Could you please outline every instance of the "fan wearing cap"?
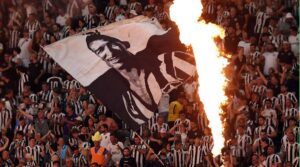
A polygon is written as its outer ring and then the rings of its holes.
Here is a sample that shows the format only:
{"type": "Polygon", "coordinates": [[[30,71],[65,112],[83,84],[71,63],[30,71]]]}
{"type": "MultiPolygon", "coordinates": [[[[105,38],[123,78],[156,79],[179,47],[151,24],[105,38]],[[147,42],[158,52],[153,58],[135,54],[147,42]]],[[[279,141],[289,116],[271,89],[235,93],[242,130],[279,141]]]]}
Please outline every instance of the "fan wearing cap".
{"type": "Polygon", "coordinates": [[[92,140],[94,144],[94,148],[93,146],[90,150],[90,160],[91,164],[93,164],[95,163],[101,166],[104,166],[105,164],[105,155],[109,154],[108,153],[108,152],[105,148],[105,147],[100,146],[101,139],[101,135],[100,132],[97,131],[92,137],[92,140]]]}

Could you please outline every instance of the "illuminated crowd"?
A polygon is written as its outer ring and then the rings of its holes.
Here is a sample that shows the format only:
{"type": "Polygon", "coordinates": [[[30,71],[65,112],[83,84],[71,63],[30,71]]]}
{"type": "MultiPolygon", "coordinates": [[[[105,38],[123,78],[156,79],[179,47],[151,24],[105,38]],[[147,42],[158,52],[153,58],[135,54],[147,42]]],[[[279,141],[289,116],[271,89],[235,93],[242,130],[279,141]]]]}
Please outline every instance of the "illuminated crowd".
{"type": "Polygon", "coordinates": [[[172,4],[172,0],[24,0],[0,0],[0,7],[0,156],[0,167],[23,166],[30,167],[34,166],[49,167],[63,166],[68,167],[103,166],[122,167],[151,167],[155,166],[178,167],[204,167],[208,166],[241,167],[299,167],[299,161],[299,83],[299,26],[298,0],[201,0],[204,7],[202,16],[206,21],[215,23],[225,29],[225,40],[216,39],[224,52],[228,55],[229,65],[225,71],[229,82],[226,92],[228,103],[223,106],[224,135],[226,142],[221,154],[215,157],[211,153],[214,143],[209,126],[209,122],[207,118],[197,92],[197,75],[172,92],[163,94],[154,117],[145,124],[134,129],[129,127],[97,98],[56,63],[43,51],[42,47],[82,31],[142,15],[157,21],[166,30],[170,27],[169,8],[172,4]]]}

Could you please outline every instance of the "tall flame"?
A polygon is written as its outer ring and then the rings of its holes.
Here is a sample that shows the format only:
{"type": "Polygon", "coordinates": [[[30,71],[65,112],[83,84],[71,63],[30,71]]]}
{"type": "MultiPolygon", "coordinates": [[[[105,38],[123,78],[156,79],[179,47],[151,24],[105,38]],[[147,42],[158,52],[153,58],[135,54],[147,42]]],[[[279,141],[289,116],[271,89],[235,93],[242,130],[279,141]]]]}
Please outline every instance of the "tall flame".
{"type": "Polygon", "coordinates": [[[170,15],[172,20],[175,21],[180,31],[180,39],[185,45],[192,46],[195,57],[199,79],[199,91],[198,93],[203,104],[207,117],[209,120],[213,138],[214,138],[214,146],[212,152],[214,156],[219,155],[224,145],[224,138],[222,134],[223,128],[220,114],[222,113],[221,104],[227,100],[224,90],[226,83],[226,78],[224,75],[223,70],[228,63],[226,59],[220,56],[220,52],[214,40],[215,37],[219,37],[224,38],[224,30],[216,25],[210,23],[206,24],[204,20],[199,20],[203,7],[200,0],[175,0],[173,5],[170,8],[170,15]]]}

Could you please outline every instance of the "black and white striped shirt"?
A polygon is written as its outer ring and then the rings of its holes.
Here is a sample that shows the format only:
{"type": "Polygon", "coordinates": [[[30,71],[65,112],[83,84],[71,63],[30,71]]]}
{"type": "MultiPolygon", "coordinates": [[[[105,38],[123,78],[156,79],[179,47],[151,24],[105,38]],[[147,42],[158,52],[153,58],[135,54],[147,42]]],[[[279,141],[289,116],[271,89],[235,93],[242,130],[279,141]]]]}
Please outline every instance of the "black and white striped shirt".
{"type": "Polygon", "coordinates": [[[53,67],[54,63],[54,62],[47,53],[43,50],[41,50],[41,52],[39,54],[39,61],[42,65],[43,69],[46,73],[51,74],[52,72],[53,67]]]}
{"type": "Polygon", "coordinates": [[[30,98],[31,102],[36,103],[38,103],[39,99],[38,95],[37,95],[33,93],[32,92],[29,96],[29,100],[30,98]]]}
{"type": "Polygon", "coordinates": [[[276,164],[281,163],[281,159],[279,155],[275,154],[272,154],[268,156],[266,160],[266,167],[271,167],[272,164],[273,166],[276,162],[276,164]]]}
{"type": "Polygon", "coordinates": [[[32,40],[33,39],[35,32],[39,30],[41,26],[40,25],[39,21],[37,20],[35,20],[35,21],[31,23],[28,21],[25,23],[25,28],[29,30],[29,36],[32,40]]]}
{"type": "Polygon", "coordinates": [[[251,91],[257,93],[261,96],[264,96],[265,93],[267,89],[268,88],[264,85],[253,85],[251,89],[251,91]]]}
{"type": "Polygon", "coordinates": [[[179,150],[174,149],[174,151],[173,149],[171,153],[172,155],[172,163],[174,167],[183,167],[185,163],[185,154],[183,149],[179,149],[179,150]]]}
{"type": "Polygon", "coordinates": [[[69,138],[68,142],[71,148],[72,147],[75,145],[78,145],[79,143],[78,139],[72,137],[70,138],[69,138]]]}
{"type": "Polygon", "coordinates": [[[47,91],[40,91],[38,94],[39,100],[42,101],[47,102],[45,103],[50,103],[51,102],[53,97],[51,96],[53,96],[51,91],[49,90],[47,91]]]}
{"type": "Polygon", "coordinates": [[[287,142],[284,146],[283,150],[285,153],[285,162],[291,162],[297,157],[299,157],[299,144],[295,142],[293,143],[287,142]]]}
{"type": "Polygon", "coordinates": [[[245,4],[245,8],[248,12],[250,16],[255,16],[256,12],[257,12],[257,8],[255,2],[252,2],[245,4]]]}
{"type": "Polygon", "coordinates": [[[258,65],[259,63],[258,64],[261,54],[259,51],[254,51],[256,52],[250,52],[248,60],[249,63],[253,65],[258,65]]]}
{"type": "Polygon", "coordinates": [[[15,128],[15,132],[22,131],[24,135],[25,134],[28,134],[29,130],[34,126],[31,125],[33,124],[27,123],[23,126],[19,125],[15,128]]]}
{"type": "Polygon", "coordinates": [[[128,9],[131,10],[136,10],[136,6],[140,5],[141,7],[141,3],[137,2],[132,2],[134,3],[129,3],[128,5],[128,9]]]}
{"type": "Polygon", "coordinates": [[[18,84],[18,94],[21,95],[23,93],[24,89],[25,83],[29,82],[29,76],[25,73],[20,73],[20,76],[18,84]]]}
{"type": "Polygon", "coordinates": [[[275,108],[278,103],[278,98],[274,96],[270,98],[267,98],[263,99],[262,103],[262,107],[263,105],[264,107],[267,100],[271,100],[273,110],[274,108],[275,110],[275,108]]]}
{"type": "Polygon", "coordinates": [[[62,80],[62,78],[58,76],[52,76],[48,78],[46,82],[50,85],[50,89],[53,90],[55,88],[61,88],[63,83],[62,80]]]}
{"type": "Polygon", "coordinates": [[[1,128],[6,128],[7,124],[9,127],[8,122],[8,121],[12,119],[12,111],[7,110],[9,109],[3,108],[4,109],[0,110],[0,128],[3,129],[1,128]]]}
{"type": "Polygon", "coordinates": [[[99,23],[100,19],[98,16],[94,15],[94,16],[89,14],[87,16],[86,14],[83,18],[87,26],[87,29],[89,29],[97,27],[99,23]]]}
{"type": "Polygon", "coordinates": [[[179,124],[183,124],[187,127],[188,127],[189,130],[190,128],[190,120],[188,119],[186,119],[182,121],[182,120],[178,118],[178,119],[175,120],[174,125],[174,126],[179,124]]]}
{"type": "Polygon", "coordinates": [[[156,123],[152,125],[151,130],[152,133],[157,133],[158,132],[163,128],[167,130],[168,132],[169,128],[169,127],[167,123],[162,123],[164,124],[160,125],[157,123],[156,123]]]}
{"type": "Polygon", "coordinates": [[[298,157],[294,158],[294,159],[292,163],[293,167],[299,167],[299,157],[298,157]]]}
{"type": "Polygon", "coordinates": [[[269,37],[270,40],[275,46],[277,49],[280,45],[281,47],[281,45],[284,41],[285,40],[283,35],[281,34],[277,34],[279,35],[273,35],[269,37]]]}
{"type": "Polygon", "coordinates": [[[266,130],[266,134],[270,135],[270,134],[274,132],[275,130],[272,126],[268,125],[269,126],[260,126],[255,128],[254,135],[260,136],[260,134],[262,130],[266,130]]]}
{"type": "Polygon", "coordinates": [[[144,8],[144,10],[150,9],[154,9],[152,10],[157,11],[157,5],[155,4],[147,4],[144,8]]]}
{"type": "Polygon", "coordinates": [[[214,145],[214,141],[212,136],[210,135],[204,135],[206,136],[202,136],[203,145],[207,146],[205,147],[208,148],[209,151],[211,151],[214,145]]]}
{"type": "Polygon", "coordinates": [[[40,160],[41,160],[41,156],[42,150],[41,146],[37,145],[33,146],[35,147],[31,147],[29,146],[25,147],[25,151],[33,156],[33,161],[34,159],[35,163],[39,164],[40,160]]]}
{"type": "Polygon", "coordinates": [[[58,136],[62,136],[63,134],[63,132],[64,128],[62,124],[61,125],[63,118],[64,120],[65,114],[63,113],[53,113],[51,117],[51,120],[53,124],[53,128],[54,134],[58,136]]]}
{"type": "Polygon", "coordinates": [[[245,134],[243,135],[237,135],[237,151],[236,149],[237,153],[236,151],[237,155],[235,156],[240,157],[245,157],[247,156],[247,152],[250,150],[247,150],[247,145],[251,145],[252,144],[252,140],[251,137],[245,134]]]}
{"type": "Polygon", "coordinates": [[[146,150],[146,146],[142,144],[138,145],[132,145],[131,147],[132,153],[132,157],[135,159],[137,167],[142,167],[144,166],[145,156],[146,155],[139,153],[141,152],[137,151],[141,149],[146,150]]]}
{"type": "MultiPolygon", "coordinates": [[[[257,146],[256,150],[253,151],[259,155],[263,154],[265,151],[262,147],[261,145],[262,139],[260,136],[259,138],[258,138],[254,141],[254,145],[258,145],[257,146]]],[[[273,140],[271,138],[267,137],[266,136],[267,143],[269,146],[273,146],[274,144],[273,140]]]]}
{"type": "Polygon", "coordinates": [[[88,165],[87,158],[86,160],[85,156],[80,153],[77,155],[73,154],[72,156],[73,164],[74,162],[74,167],[87,167],[88,165]]]}
{"type": "Polygon", "coordinates": [[[294,93],[289,92],[285,94],[282,93],[278,95],[278,100],[279,104],[281,107],[281,108],[283,112],[286,108],[286,101],[287,99],[291,100],[291,101],[294,105],[297,104],[298,101],[294,93]]]}
{"type": "Polygon", "coordinates": [[[71,103],[74,107],[74,111],[76,115],[82,115],[83,111],[83,102],[78,100],[79,101],[71,101],[71,103]]]}
{"type": "Polygon", "coordinates": [[[9,38],[8,47],[11,49],[15,48],[19,45],[18,44],[20,37],[20,33],[21,35],[20,31],[16,30],[10,30],[9,33],[9,38]]]}
{"type": "Polygon", "coordinates": [[[189,147],[188,153],[190,157],[190,159],[189,166],[192,167],[196,167],[194,166],[199,165],[205,162],[205,156],[207,156],[209,151],[208,152],[208,148],[204,145],[195,146],[197,145],[192,145],[190,146],[189,147]]]}
{"type": "Polygon", "coordinates": [[[67,90],[73,89],[74,88],[78,90],[79,88],[80,90],[80,84],[77,80],[73,79],[74,80],[69,81],[71,80],[65,80],[63,83],[63,88],[67,90]]]}
{"type": "Polygon", "coordinates": [[[258,34],[261,34],[264,26],[265,26],[266,22],[269,17],[265,12],[263,12],[259,11],[258,13],[257,11],[256,18],[256,23],[254,28],[254,32],[258,34]]]}
{"type": "Polygon", "coordinates": [[[69,26],[64,26],[62,30],[61,37],[61,39],[68,37],[70,35],[70,31],[71,27],[69,26]]]}
{"type": "Polygon", "coordinates": [[[114,18],[114,11],[118,8],[115,4],[114,6],[108,6],[106,7],[104,12],[106,17],[106,19],[107,17],[109,21],[112,21],[114,18]]]}
{"type": "Polygon", "coordinates": [[[24,149],[26,145],[24,144],[26,143],[25,140],[20,140],[22,141],[14,141],[10,144],[9,148],[9,152],[14,156],[14,158],[20,159],[24,158],[24,149]]]}

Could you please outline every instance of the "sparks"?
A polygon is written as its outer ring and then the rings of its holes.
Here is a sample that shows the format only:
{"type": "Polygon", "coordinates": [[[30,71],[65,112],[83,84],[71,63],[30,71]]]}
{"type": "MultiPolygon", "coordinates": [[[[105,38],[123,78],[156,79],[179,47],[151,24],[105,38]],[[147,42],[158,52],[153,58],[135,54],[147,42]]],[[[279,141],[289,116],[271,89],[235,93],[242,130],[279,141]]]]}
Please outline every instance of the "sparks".
{"type": "Polygon", "coordinates": [[[221,104],[227,101],[224,90],[226,84],[226,78],[223,72],[228,63],[226,59],[220,56],[220,52],[214,40],[215,37],[224,38],[224,30],[216,25],[210,23],[206,24],[204,20],[199,20],[203,7],[200,0],[189,0],[188,2],[185,0],[175,0],[173,5],[170,8],[170,15],[172,20],[175,21],[180,31],[180,40],[187,46],[192,46],[195,57],[199,79],[199,91],[198,93],[203,104],[207,116],[209,120],[213,138],[214,138],[214,146],[212,150],[213,155],[216,156],[220,154],[221,150],[224,146],[223,128],[220,114],[222,113],[221,104]]]}

